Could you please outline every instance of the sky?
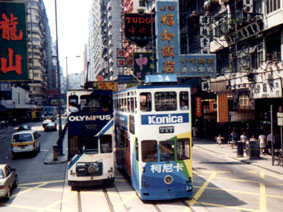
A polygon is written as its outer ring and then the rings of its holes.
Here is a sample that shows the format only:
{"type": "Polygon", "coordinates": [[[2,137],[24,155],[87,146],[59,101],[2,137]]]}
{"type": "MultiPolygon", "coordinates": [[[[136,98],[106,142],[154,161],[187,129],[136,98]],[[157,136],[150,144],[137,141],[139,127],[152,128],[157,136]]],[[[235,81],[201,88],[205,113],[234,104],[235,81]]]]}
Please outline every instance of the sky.
{"type": "MultiPolygon", "coordinates": [[[[83,67],[83,54],[84,46],[87,42],[88,36],[88,17],[90,6],[90,0],[57,0],[58,34],[60,65],[63,68],[64,76],[66,72],[66,56],[68,63],[68,73],[77,73],[82,71],[83,67]]],[[[55,43],[56,39],[55,16],[55,0],[43,0],[47,11],[47,15],[49,20],[49,24],[51,29],[52,39],[55,43]]]]}

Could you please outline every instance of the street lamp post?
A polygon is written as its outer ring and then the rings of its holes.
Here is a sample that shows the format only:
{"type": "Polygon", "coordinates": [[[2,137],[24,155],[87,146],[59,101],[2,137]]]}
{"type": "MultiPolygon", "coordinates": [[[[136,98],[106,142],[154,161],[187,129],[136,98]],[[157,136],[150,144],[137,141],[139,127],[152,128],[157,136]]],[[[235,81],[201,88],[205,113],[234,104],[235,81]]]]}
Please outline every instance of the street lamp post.
{"type": "MultiPolygon", "coordinates": [[[[58,44],[58,31],[57,14],[57,0],[55,0],[55,21],[56,39],[56,57],[57,67],[58,89],[58,93],[60,98],[60,96],[61,92],[61,88],[60,71],[59,55],[58,44]]],[[[61,110],[61,102],[59,98],[58,105],[59,124],[59,137],[57,141],[57,145],[59,150],[59,154],[61,155],[63,154],[62,150],[63,144],[62,131],[62,127],[61,110]]]]}

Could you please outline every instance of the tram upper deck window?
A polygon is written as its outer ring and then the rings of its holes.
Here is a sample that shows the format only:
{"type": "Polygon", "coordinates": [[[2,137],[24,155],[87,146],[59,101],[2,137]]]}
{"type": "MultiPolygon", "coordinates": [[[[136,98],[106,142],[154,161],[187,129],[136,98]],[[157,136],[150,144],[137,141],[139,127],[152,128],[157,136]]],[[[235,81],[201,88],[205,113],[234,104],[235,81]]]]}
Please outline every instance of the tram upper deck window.
{"type": "Polygon", "coordinates": [[[152,102],[151,93],[147,92],[143,92],[145,93],[141,93],[140,96],[140,110],[143,111],[151,111],[152,109],[152,102]]]}
{"type": "Polygon", "coordinates": [[[105,136],[101,136],[100,139],[101,153],[111,153],[112,151],[112,136],[110,135],[103,135],[105,136]]]}
{"type": "Polygon", "coordinates": [[[69,98],[69,109],[68,107],[69,112],[78,112],[79,110],[78,100],[78,96],[76,95],[70,95],[69,98]]]}
{"type": "Polygon", "coordinates": [[[163,141],[159,143],[160,155],[160,161],[171,161],[175,160],[174,153],[174,146],[175,148],[174,142],[169,140],[170,141],[163,141]]]}
{"type": "Polygon", "coordinates": [[[157,162],[157,142],[154,140],[146,140],[142,141],[142,147],[141,145],[142,151],[142,161],[145,162],[157,162]]]}
{"type": "Polygon", "coordinates": [[[180,92],[179,101],[180,105],[180,109],[183,110],[189,110],[189,99],[188,92],[180,92]]]}
{"type": "Polygon", "coordinates": [[[172,111],[177,110],[177,96],[176,92],[156,92],[155,95],[155,105],[156,111],[172,111]]]}
{"type": "Polygon", "coordinates": [[[190,158],[190,150],[189,139],[178,139],[177,142],[177,146],[176,150],[177,154],[177,160],[185,160],[190,158]]]}

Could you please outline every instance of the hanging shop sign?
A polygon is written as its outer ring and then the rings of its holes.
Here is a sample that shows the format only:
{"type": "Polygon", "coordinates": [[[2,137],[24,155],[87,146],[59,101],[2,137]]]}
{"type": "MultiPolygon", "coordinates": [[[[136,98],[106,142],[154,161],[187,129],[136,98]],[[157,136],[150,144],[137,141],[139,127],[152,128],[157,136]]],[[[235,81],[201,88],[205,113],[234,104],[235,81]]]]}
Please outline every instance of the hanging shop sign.
{"type": "Polygon", "coordinates": [[[178,0],[156,0],[156,18],[155,23],[156,29],[156,45],[157,51],[156,55],[157,61],[157,73],[173,73],[178,75],[178,77],[214,77],[216,72],[216,56],[213,54],[192,54],[184,55],[180,54],[180,43],[179,36],[180,38],[179,23],[179,7],[178,0]]]}
{"type": "Polygon", "coordinates": [[[150,74],[154,74],[155,72],[155,63],[154,56],[152,52],[146,52],[148,53],[142,52],[144,53],[134,53],[134,73],[136,77],[140,80],[144,80],[145,79],[145,75],[150,74]]]}
{"type": "Polygon", "coordinates": [[[197,118],[203,117],[202,116],[202,99],[200,97],[196,97],[196,109],[195,114],[197,118]]]}
{"type": "Polygon", "coordinates": [[[152,14],[144,14],[132,13],[130,14],[125,14],[124,20],[125,22],[125,37],[139,46],[142,47],[146,46],[152,39],[154,34],[154,15],[152,14]]]}
{"type": "Polygon", "coordinates": [[[0,2],[0,81],[19,81],[28,80],[27,59],[27,49],[26,18],[25,3],[8,3],[0,2]]]}
{"type": "Polygon", "coordinates": [[[267,98],[282,98],[282,84],[281,79],[269,79],[271,80],[266,80],[255,84],[252,90],[252,94],[254,99],[267,98]]]}
{"type": "Polygon", "coordinates": [[[222,93],[217,95],[217,122],[220,123],[224,123],[229,122],[229,114],[228,101],[228,97],[226,93],[222,93]]]}

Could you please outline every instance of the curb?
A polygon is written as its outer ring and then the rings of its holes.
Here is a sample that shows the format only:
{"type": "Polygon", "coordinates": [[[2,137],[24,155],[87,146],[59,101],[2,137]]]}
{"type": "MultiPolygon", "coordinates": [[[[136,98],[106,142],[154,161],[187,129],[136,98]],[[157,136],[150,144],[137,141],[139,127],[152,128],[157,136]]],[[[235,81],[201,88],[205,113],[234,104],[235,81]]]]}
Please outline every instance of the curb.
{"type": "MultiPolygon", "coordinates": [[[[277,174],[282,175],[282,173],[268,168],[264,167],[260,165],[255,164],[248,161],[245,161],[234,157],[228,156],[230,155],[224,154],[228,157],[234,160],[236,160],[244,164],[246,164],[258,167],[266,170],[277,174]]],[[[216,153],[220,153],[214,150],[208,149],[204,147],[202,147],[198,145],[197,147],[198,147],[207,151],[213,152],[216,153]]]]}
{"type": "Polygon", "coordinates": [[[54,161],[53,158],[53,150],[51,147],[50,152],[49,150],[46,156],[44,162],[45,165],[49,165],[60,164],[67,162],[67,160],[66,156],[61,156],[62,159],[60,161],[60,156],[57,161],[54,161]]]}

